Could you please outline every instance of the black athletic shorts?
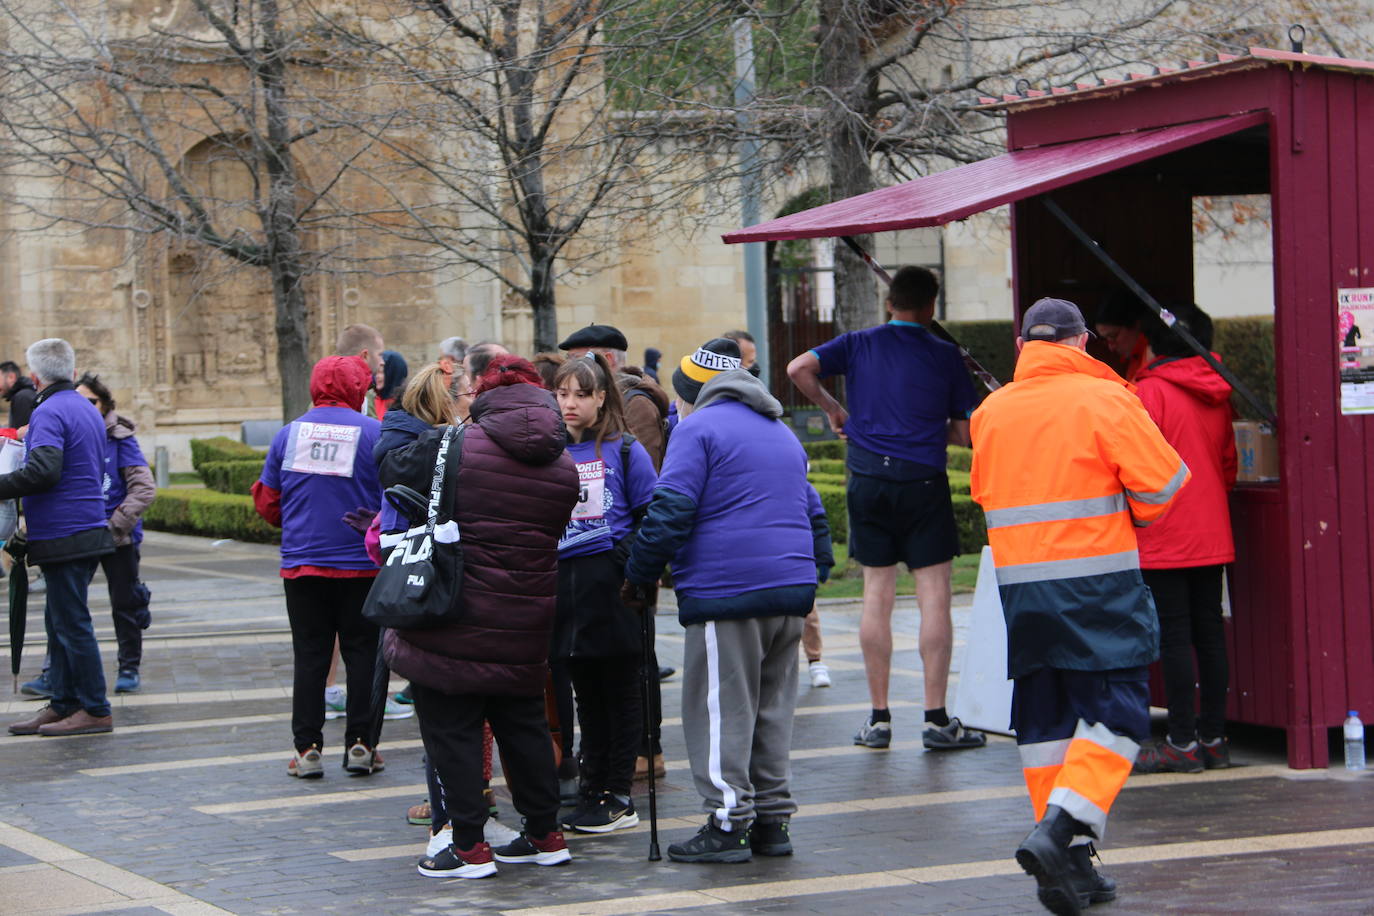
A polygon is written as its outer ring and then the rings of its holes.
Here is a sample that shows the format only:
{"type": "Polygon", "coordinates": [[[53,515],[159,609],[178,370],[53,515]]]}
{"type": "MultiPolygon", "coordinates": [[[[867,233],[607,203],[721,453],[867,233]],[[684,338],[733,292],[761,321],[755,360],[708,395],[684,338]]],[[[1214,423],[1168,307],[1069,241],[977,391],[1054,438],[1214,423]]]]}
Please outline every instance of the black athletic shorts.
{"type": "Polygon", "coordinates": [[[921,480],[895,481],[851,473],[847,489],[847,503],[849,519],[849,555],[863,566],[881,567],[904,563],[912,570],[948,562],[960,551],[947,474],[921,480]]]}

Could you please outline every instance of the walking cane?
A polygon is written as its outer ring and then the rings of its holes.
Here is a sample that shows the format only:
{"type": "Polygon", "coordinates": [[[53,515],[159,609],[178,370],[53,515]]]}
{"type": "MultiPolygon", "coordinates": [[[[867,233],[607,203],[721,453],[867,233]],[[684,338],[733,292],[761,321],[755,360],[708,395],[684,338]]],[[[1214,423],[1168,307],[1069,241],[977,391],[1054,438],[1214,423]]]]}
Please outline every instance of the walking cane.
{"type": "Polygon", "coordinates": [[[656,718],[650,709],[651,687],[650,677],[657,678],[657,670],[650,671],[650,663],[653,658],[654,638],[653,604],[646,601],[640,610],[642,639],[641,689],[643,729],[646,741],[648,764],[648,789],[650,828],[650,840],[648,861],[660,861],[661,857],[658,836],[654,755],[659,737],[655,724],[656,718]]]}

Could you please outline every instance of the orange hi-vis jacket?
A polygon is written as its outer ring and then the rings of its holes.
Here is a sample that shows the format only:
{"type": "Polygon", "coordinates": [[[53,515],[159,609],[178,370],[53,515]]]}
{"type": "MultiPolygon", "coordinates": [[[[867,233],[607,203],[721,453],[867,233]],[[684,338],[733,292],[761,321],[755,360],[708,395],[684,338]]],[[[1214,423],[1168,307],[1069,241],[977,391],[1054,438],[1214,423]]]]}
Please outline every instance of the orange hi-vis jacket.
{"type": "Polygon", "coordinates": [[[1008,633],[1008,677],[1020,677],[1041,668],[1108,670],[1146,665],[1158,656],[1158,623],[1153,601],[1141,578],[1135,530],[1160,518],[1191,473],[1160,433],[1131,387],[1106,365],[1068,344],[1027,341],[1018,359],[1013,382],[988,396],[971,417],[972,452],[971,495],[984,509],[1008,633]]]}

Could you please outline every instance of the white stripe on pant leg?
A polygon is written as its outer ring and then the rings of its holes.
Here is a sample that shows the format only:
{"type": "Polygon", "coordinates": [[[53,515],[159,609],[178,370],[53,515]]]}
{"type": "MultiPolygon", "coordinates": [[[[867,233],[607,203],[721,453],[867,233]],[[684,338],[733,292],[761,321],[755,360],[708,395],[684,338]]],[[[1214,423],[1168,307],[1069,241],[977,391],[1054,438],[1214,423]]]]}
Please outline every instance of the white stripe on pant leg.
{"type": "Polygon", "coordinates": [[[1018,746],[1023,768],[1031,769],[1062,764],[1072,739],[1065,738],[1047,741],[1024,744],[1018,746]]]}
{"type": "Polygon", "coordinates": [[[1133,763],[1138,753],[1139,744],[1130,738],[1116,733],[1100,723],[1089,725],[1085,720],[1079,719],[1073,739],[1088,740],[1124,758],[1129,763],[1133,763]]]}
{"type": "Polygon", "coordinates": [[[720,679],[718,646],[714,621],[707,621],[704,625],[704,642],[707,665],[708,688],[707,695],[707,708],[709,724],[709,735],[708,774],[712,783],[722,794],[722,807],[716,809],[716,817],[722,830],[728,832],[732,829],[728,813],[736,804],[737,798],[733,789],[723,778],[721,768],[721,733],[723,724],[720,709],[720,679]]]}
{"type": "Polygon", "coordinates": [[[1082,795],[1072,789],[1065,787],[1055,787],[1050,794],[1047,804],[1058,806],[1071,816],[1091,829],[1096,840],[1101,841],[1105,838],[1105,830],[1107,815],[1102,809],[1082,795]]]}

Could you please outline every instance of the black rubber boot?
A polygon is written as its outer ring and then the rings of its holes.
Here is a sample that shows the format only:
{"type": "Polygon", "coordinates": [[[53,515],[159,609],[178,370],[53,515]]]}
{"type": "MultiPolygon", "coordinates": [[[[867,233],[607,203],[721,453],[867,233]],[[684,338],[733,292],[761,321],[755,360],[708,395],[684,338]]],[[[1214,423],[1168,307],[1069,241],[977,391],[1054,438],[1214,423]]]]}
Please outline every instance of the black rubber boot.
{"type": "Polygon", "coordinates": [[[1079,892],[1081,904],[1085,906],[1089,904],[1105,903],[1115,900],[1117,896],[1117,886],[1114,880],[1098,871],[1093,865],[1092,860],[1095,850],[1091,844],[1081,844],[1068,848],[1073,872],[1073,881],[1079,892]]]}
{"type": "Polygon", "coordinates": [[[1074,879],[1074,869],[1069,850],[1069,843],[1080,830],[1081,825],[1057,805],[1048,805],[1044,816],[1016,850],[1015,859],[1026,873],[1036,878],[1038,885],[1038,899],[1047,909],[1058,916],[1078,916],[1084,907],[1074,879]]]}

